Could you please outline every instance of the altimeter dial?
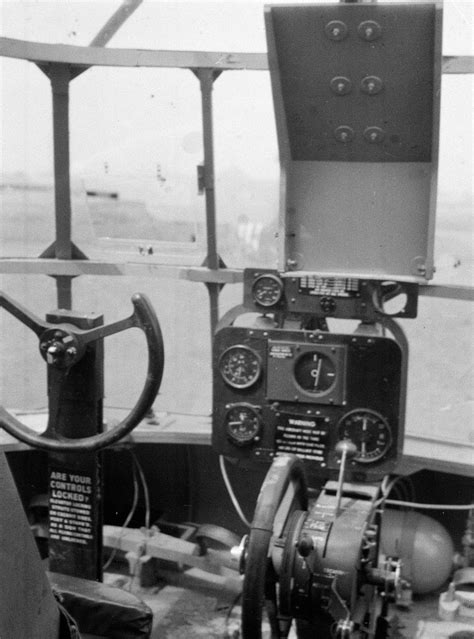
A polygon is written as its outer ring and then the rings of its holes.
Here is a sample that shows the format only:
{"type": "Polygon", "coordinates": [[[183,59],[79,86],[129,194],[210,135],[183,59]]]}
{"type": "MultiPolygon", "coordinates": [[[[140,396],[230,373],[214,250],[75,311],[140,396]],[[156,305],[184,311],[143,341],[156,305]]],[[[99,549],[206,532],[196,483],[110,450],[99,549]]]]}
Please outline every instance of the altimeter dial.
{"type": "Polygon", "coordinates": [[[367,409],[356,409],[343,416],[338,425],[338,434],[340,439],[349,439],[357,446],[357,452],[353,460],[359,463],[370,464],[380,460],[386,455],[392,444],[392,435],[390,427],[387,421],[382,415],[375,411],[367,409]]]}

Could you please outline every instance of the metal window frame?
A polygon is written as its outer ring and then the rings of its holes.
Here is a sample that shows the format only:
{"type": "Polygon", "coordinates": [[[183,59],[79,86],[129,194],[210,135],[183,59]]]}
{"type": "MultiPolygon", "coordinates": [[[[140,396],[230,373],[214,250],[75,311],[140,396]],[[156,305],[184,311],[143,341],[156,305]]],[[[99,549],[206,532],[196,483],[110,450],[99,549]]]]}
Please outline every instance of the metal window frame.
{"type": "MultiPolygon", "coordinates": [[[[204,283],[209,290],[211,333],[217,325],[219,292],[224,284],[243,282],[243,270],[226,268],[219,255],[217,243],[213,137],[212,91],[214,82],[223,71],[234,70],[268,71],[268,62],[266,53],[150,50],[102,48],[114,31],[106,25],[93,41],[94,46],[87,47],[57,44],[48,44],[0,37],[0,56],[30,61],[36,65],[50,78],[53,102],[54,175],[56,233],[54,242],[37,258],[0,258],[0,274],[46,274],[56,278],[58,307],[72,308],[72,279],[80,275],[122,276],[129,275],[171,277],[204,283]],[[69,85],[73,79],[93,66],[173,68],[188,69],[198,77],[201,93],[202,127],[204,150],[204,162],[202,182],[206,205],[207,256],[201,267],[172,266],[165,264],[134,262],[92,261],[73,243],[71,235],[71,201],[69,147],[69,85]]],[[[433,297],[474,301],[474,288],[467,286],[421,284],[419,294],[433,297]]],[[[446,74],[474,74],[474,56],[443,56],[442,72],[446,74]]],[[[113,28],[121,26],[118,20],[113,28]]]]}

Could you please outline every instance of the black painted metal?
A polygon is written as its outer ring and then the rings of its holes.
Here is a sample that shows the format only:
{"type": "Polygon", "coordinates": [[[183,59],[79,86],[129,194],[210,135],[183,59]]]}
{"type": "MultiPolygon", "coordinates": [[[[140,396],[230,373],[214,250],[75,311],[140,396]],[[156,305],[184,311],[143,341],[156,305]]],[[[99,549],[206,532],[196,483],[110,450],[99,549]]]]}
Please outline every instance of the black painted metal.
{"type": "MultiPolygon", "coordinates": [[[[100,456],[95,452],[79,454],[75,453],[51,453],[49,459],[49,567],[51,571],[100,581],[102,577],[102,468],[100,456]]],[[[65,370],[48,365],[49,423],[44,435],[57,439],[65,437],[69,439],[94,437],[103,431],[103,339],[88,343],[84,354],[77,364],[65,370]]],[[[95,315],[80,315],[69,312],[57,312],[47,316],[48,323],[59,325],[66,322],[82,330],[97,328],[103,324],[103,317],[95,315]]]]}
{"type": "MultiPolygon", "coordinates": [[[[151,304],[146,296],[136,293],[132,298],[134,312],[129,318],[107,325],[85,330],[73,327],[69,322],[61,326],[39,320],[33,315],[4,295],[0,295],[0,307],[4,307],[35,332],[40,338],[40,350],[47,361],[49,344],[63,353],[55,357],[58,370],[53,373],[58,384],[67,383],[67,378],[73,363],[77,364],[90,343],[132,327],[140,328],[145,334],[148,348],[148,370],[143,390],[135,405],[127,416],[111,430],[86,437],[70,438],[61,433],[61,438],[57,438],[54,416],[50,416],[47,432],[40,435],[22,423],[0,405],[0,424],[5,430],[18,439],[36,448],[60,453],[76,451],[82,453],[96,451],[120,440],[138,425],[151,407],[160,387],[164,364],[164,351],[163,338],[158,320],[151,304]],[[55,327],[58,331],[58,344],[54,346],[55,335],[55,327]],[[69,346],[73,347],[73,354],[68,354],[69,346]]],[[[69,311],[62,311],[62,317],[69,317],[69,311]]],[[[83,375],[80,380],[81,384],[88,384],[83,375]]],[[[52,412],[57,409],[54,405],[52,412]]],[[[58,403],[57,410],[61,408],[58,403]]]]}

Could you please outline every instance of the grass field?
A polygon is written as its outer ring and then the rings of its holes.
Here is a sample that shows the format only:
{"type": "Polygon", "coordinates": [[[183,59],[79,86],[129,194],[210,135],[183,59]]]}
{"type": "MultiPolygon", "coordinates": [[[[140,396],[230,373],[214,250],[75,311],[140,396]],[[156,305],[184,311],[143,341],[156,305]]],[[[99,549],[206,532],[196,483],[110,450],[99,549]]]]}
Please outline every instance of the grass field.
{"type": "MultiPolygon", "coordinates": [[[[166,352],[165,374],[160,395],[155,404],[156,408],[194,414],[209,414],[211,407],[210,331],[207,289],[202,284],[161,278],[105,277],[82,276],[73,281],[74,308],[83,312],[102,312],[107,322],[127,316],[131,311],[130,298],[135,291],[146,292],[154,305],[163,329],[166,352]]],[[[411,433],[451,440],[463,444],[474,443],[472,424],[473,355],[472,351],[473,315],[469,302],[421,297],[418,318],[402,322],[410,344],[409,392],[406,429],[411,433]]],[[[37,337],[4,312],[0,316],[2,335],[0,365],[0,402],[5,406],[35,409],[47,406],[45,367],[37,349],[37,337]]],[[[0,193],[2,207],[1,216],[0,247],[3,256],[38,256],[54,239],[53,195],[51,190],[2,189],[0,193]]],[[[146,366],[146,355],[143,336],[137,329],[106,339],[106,406],[127,407],[134,403],[142,387],[146,366]]],[[[438,231],[436,243],[437,282],[472,285],[473,261],[472,238],[467,210],[454,212],[446,205],[440,208],[438,231]]],[[[228,266],[270,265],[275,253],[272,229],[263,228],[258,246],[238,239],[237,222],[220,228],[220,252],[228,266]]],[[[41,317],[57,306],[54,278],[41,275],[1,275],[0,288],[41,317]]],[[[76,195],[73,202],[74,216],[74,241],[87,255],[112,260],[111,253],[103,254],[95,241],[92,220],[84,199],[76,195]]],[[[241,285],[227,285],[221,293],[221,313],[241,302],[241,285]]]]}

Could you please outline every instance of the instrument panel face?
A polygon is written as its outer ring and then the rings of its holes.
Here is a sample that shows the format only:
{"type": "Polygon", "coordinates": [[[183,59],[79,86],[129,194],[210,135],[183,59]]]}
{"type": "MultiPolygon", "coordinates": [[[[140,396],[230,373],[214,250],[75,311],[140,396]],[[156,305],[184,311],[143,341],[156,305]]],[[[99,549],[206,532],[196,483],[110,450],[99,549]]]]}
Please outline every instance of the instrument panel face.
{"type": "Polygon", "coordinates": [[[402,355],[399,345],[390,338],[352,334],[348,335],[323,332],[277,329],[266,330],[230,326],[217,331],[214,343],[213,447],[219,454],[244,460],[270,462],[276,455],[292,453],[302,458],[311,473],[327,476],[335,475],[340,467],[335,445],[342,439],[351,439],[358,451],[348,464],[349,477],[374,480],[393,469],[401,450],[403,437],[402,374],[402,355]]]}
{"type": "Polygon", "coordinates": [[[231,387],[239,389],[247,388],[253,385],[257,380],[261,372],[261,362],[260,355],[250,348],[244,345],[233,345],[224,351],[220,357],[218,367],[223,380],[231,387]]]}
{"type": "Polygon", "coordinates": [[[378,280],[371,280],[341,277],[329,277],[312,274],[301,275],[288,273],[282,274],[275,270],[255,269],[249,268],[244,270],[244,305],[249,309],[261,312],[308,314],[321,318],[335,317],[343,319],[360,319],[364,321],[378,321],[384,317],[416,318],[417,314],[418,285],[413,283],[378,280]]]}
{"type": "Polygon", "coordinates": [[[307,403],[334,404],[342,404],[345,399],[345,362],[347,350],[344,345],[328,345],[300,344],[289,341],[269,340],[267,351],[268,358],[267,367],[267,399],[278,401],[294,401],[307,403]]]}

